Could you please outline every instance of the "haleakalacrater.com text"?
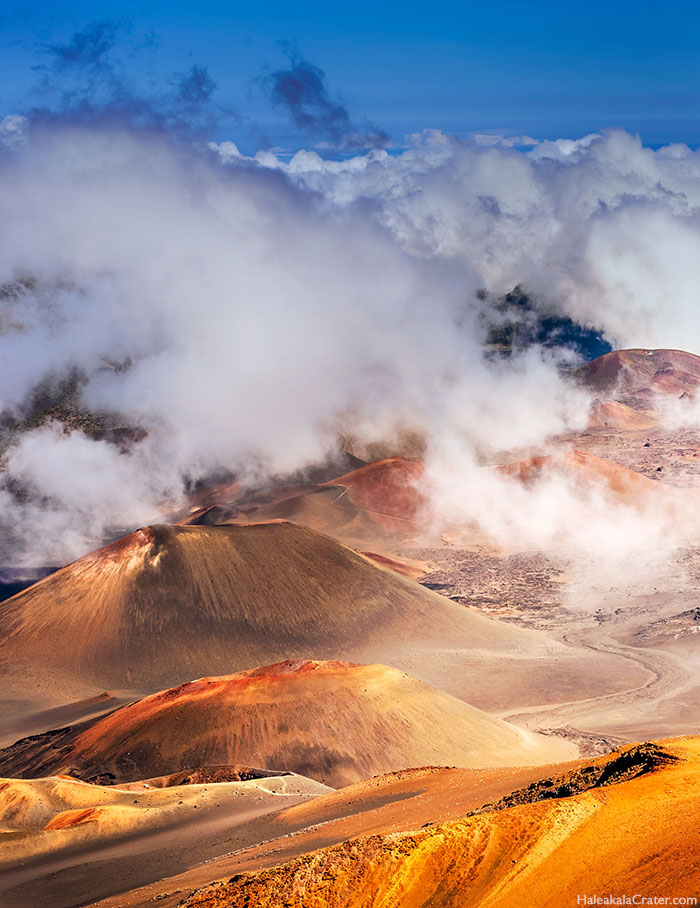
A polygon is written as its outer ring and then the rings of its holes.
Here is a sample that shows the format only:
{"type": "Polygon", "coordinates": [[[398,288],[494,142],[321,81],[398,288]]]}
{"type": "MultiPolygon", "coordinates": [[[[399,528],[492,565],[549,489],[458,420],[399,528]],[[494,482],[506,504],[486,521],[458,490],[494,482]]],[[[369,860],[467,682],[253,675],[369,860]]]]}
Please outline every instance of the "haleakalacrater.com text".
{"type": "Polygon", "coordinates": [[[619,896],[577,895],[577,905],[595,906],[616,905],[647,906],[652,905],[696,906],[700,904],[697,896],[680,897],[660,896],[624,895],[619,896]]]}

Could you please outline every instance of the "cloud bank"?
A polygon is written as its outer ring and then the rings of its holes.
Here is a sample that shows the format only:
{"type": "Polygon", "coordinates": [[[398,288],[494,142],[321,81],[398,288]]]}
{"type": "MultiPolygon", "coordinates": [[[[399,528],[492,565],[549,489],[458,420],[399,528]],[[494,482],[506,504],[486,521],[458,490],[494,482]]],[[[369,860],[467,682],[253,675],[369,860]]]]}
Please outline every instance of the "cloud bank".
{"type": "MultiPolygon", "coordinates": [[[[126,448],[55,421],[6,434],[1,490],[3,563],[10,565],[61,563],[88,550],[110,535],[170,515],[196,481],[225,469],[253,483],[318,462],[333,450],[339,430],[374,439],[407,425],[426,433],[432,476],[466,476],[451,519],[474,519],[503,510],[473,492],[480,463],[502,450],[538,445],[559,432],[586,424],[587,398],[561,378],[559,367],[576,359],[570,350],[534,346],[506,360],[488,359],[483,348],[492,300],[521,283],[544,310],[602,331],[615,346],[679,346],[700,351],[697,289],[700,283],[700,156],[678,145],[653,152],[625,132],[534,145],[528,150],[425,133],[398,155],[375,149],[338,162],[303,150],[286,163],[268,151],[244,157],[231,141],[212,147],[159,124],[68,115],[5,119],[0,125],[0,342],[4,425],[21,425],[41,382],[50,388],[73,374],[75,405],[142,431],[126,448]]],[[[206,71],[193,71],[176,90],[182,103],[207,103],[214,87],[206,71]]],[[[563,495],[529,503],[555,527],[570,513],[570,499],[563,495]]],[[[346,121],[323,94],[315,109],[345,130],[346,121]]],[[[100,66],[102,44],[96,41],[70,52],[100,66]]],[[[520,520],[516,536],[526,545],[527,528],[520,520]]]]}
{"type": "Polygon", "coordinates": [[[256,156],[260,164],[284,168],[296,182],[341,206],[365,204],[406,250],[419,257],[461,263],[481,286],[502,294],[518,283],[581,323],[603,327],[611,341],[621,346],[686,346],[700,350],[700,324],[696,316],[700,260],[697,255],[700,232],[700,154],[680,144],[655,150],[643,147],[639,138],[618,130],[576,141],[540,142],[528,151],[457,140],[436,131],[413,137],[414,145],[398,156],[377,150],[345,161],[325,161],[316,152],[300,151],[286,165],[264,154],[256,156]]]}

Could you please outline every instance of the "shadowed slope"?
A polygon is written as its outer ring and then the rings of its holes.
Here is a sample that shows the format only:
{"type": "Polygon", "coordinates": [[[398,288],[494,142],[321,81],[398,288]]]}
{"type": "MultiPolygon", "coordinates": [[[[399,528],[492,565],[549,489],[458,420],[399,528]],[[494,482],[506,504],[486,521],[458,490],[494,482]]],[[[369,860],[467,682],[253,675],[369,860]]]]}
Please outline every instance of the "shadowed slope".
{"type": "MultiPolygon", "coordinates": [[[[532,767],[472,770],[441,767],[424,767],[378,776],[281,810],[238,828],[234,851],[193,866],[184,872],[149,883],[99,902],[100,908],[131,908],[156,905],[171,908],[181,904],[184,896],[218,878],[277,865],[298,856],[359,836],[404,832],[459,819],[488,802],[496,801],[516,787],[526,786],[548,773],[565,771],[571,764],[559,764],[552,767],[532,767]]],[[[30,890],[24,890],[25,902],[39,891],[43,894],[50,888],[37,880],[30,890]]],[[[59,904],[44,901],[35,908],[64,908],[59,904]]],[[[119,891],[121,879],[115,878],[115,891],[119,891]]],[[[51,882],[55,888],[57,880],[53,877],[51,882]]]]}
{"type": "Polygon", "coordinates": [[[109,778],[118,782],[175,773],[192,766],[212,764],[248,764],[295,772],[337,787],[381,773],[418,765],[444,764],[468,767],[526,765],[576,755],[575,746],[521,731],[395,669],[334,662],[285,662],[220,678],[206,678],[152,695],[85,726],[27,739],[0,752],[0,774],[28,777],[67,772],[89,780],[109,778]]]}
{"type": "Polygon", "coordinates": [[[399,904],[404,908],[511,908],[516,905],[544,906],[576,904],[577,896],[591,892],[601,895],[688,896],[696,893],[700,882],[695,833],[700,815],[700,739],[694,738],[652,746],[632,747],[596,762],[589,772],[579,771],[547,783],[540,783],[492,806],[491,811],[408,836],[377,836],[355,840],[305,856],[268,871],[239,876],[201,891],[185,901],[186,908],[229,908],[241,905],[296,908],[389,908],[399,904]]]}
{"type": "Polygon", "coordinates": [[[317,797],[330,789],[314,781],[293,774],[267,775],[261,773],[255,778],[171,787],[133,787],[129,789],[88,784],[76,779],[53,777],[28,780],[0,779],[0,825],[5,831],[0,836],[0,869],[11,872],[18,862],[100,845],[108,846],[136,833],[143,833],[148,830],[183,827],[196,824],[210,811],[218,821],[225,820],[230,828],[254,815],[277,812],[283,807],[317,797]]]}
{"type": "MultiPolygon", "coordinates": [[[[374,539],[378,529],[371,518],[347,490],[330,486],[299,490],[287,497],[258,504],[253,503],[242,509],[234,516],[227,517],[219,522],[243,525],[276,520],[287,520],[314,530],[330,534],[341,540],[374,539]]],[[[218,522],[218,517],[211,522],[218,522]]]]}

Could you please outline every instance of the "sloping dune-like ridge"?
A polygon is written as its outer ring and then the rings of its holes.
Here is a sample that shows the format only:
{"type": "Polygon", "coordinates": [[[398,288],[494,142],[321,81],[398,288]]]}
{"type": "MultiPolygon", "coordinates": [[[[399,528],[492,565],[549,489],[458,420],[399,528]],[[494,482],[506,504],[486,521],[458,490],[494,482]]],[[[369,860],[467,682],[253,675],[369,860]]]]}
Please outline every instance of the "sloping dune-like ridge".
{"type": "Polygon", "coordinates": [[[592,406],[589,418],[589,428],[607,428],[624,431],[643,431],[655,428],[659,425],[660,420],[651,413],[633,408],[617,401],[598,401],[592,406]]]}
{"type": "Polygon", "coordinates": [[[183,896],[209,884],[212,880],[280,865],[296,857],[361,836],[410,833],[417,829],[458,820],[488,803],[496,802],[515,788],[523,788],[551,773],[563,773],[587,764],[581,760],[550,766],[471,770],[448,767],[420,767],[377,776],[284,809],[267,817],[235,852],[214,857],[207,862],[99,902],[99,908],[143,908],[157,904],[173,908],[181,903],[183,896]]]}
{"type": "MultiPolygon", "coordinates": [[[[481,707],[513,706],[513,689],[524,692],[521,702],[541,702],[581,689],[581,674],[590,679],[592,664],[581,665],[580,656],[541,633],[490,620],[372,562],[336,541],[303,527],[282,522],[250,526],[155,526],[141,530],[70,565],[5,602],[0,612],[0,681],[5,696],[59,704],[110,688],[145,693],[176,685],[185,679],[224,674],[289,659],[333,659],[390,664],[481,707]],[[538,659],[534,678],[530,659],[538,659]]],[[[600,668],[598,689],[606,690],[610,675],[600,668]]]]}
{"type": "Polygon", "coordinates": [[[6,775],[37,776],[67,772],[86,779],[107,778],[121,782],[179,772],[191,766],[211,764],[248,764],[295,772],[336,787],[406,767],[437,764],[477,767],[529,765],[576,755],[574,746],[517,729],[395,669],[379,665],[356,665],[340,662],[288,662],[218,678],[205,678],[146,697],[94,722],[57,734],[28,739],[0,752],[0,772],[6,775]]]}
{"type": "Polygon", "coordinates": [[[700,816],[700,738],[694,738],[626,748],[622,753],[604,759],[604,765],[534,785],[476,815],[410,835],[374,836],[354,840],[301,857],[273,869],[238,876],[195,893],[183,903],[189,908],[229,908],[246,905],[264,905],[268,908],[389,908],[398,905],[407,908],[512,908],[518,904],[541,908],[574,904],[581,895],[686,897],[696,895],[700,881],[695,832],[700,816]]]}
{"type": "MultiPolygon", "coordinates": [[[[22,860],[69,852],[77,847],[109,846],[129,835],[169,827],[185,829],[206,814],[231,829],[251,812],[261,815],[323,795],[331,789],[315,781],[289,773],[231,781],[195,783],[183,786],[144,787],[143,783],[132,786],[101,786],[62,776],[26,780],[10,778],[0,780],[0,824],[7,832],[0,836],[0,870],[12,870],[22,860]]],[[[35,904],[29,896],[23,904],[35,904]]]]}
{"type": "Polygon", "coordinates": [[[403,576],[413,579],[418,579],[426,574],[426,567],[415,561],[395,558],[382,553],[370,551],[362,551],[361,554],[373,562],[389,569],[403,576]]]}

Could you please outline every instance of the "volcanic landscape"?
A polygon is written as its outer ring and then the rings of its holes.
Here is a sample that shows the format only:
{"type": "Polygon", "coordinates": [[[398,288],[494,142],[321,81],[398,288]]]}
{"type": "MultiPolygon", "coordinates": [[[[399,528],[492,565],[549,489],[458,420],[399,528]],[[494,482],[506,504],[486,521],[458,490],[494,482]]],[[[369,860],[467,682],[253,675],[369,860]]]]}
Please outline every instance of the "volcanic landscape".
{"type": "Polygon", "coordinates": [[[549,437],[546,444],[504,451],[478,464],[479,480],[524,503],[553,487],[615,515],[624,536],[651,521],[658,532],[647,560],[585,546],[579,538],[523,544],[474,519],[455,522],[423,456],[425,441],[416,430],[365,444],[343,436],[325,465],[258,484],[228,476],[198,485],[167,521],[132,530],[14,593],[1,604],[0,888],[6,908],[296,906],[498,906],[563,904],[594,882],[601,892],[687,893],[700,882],[696,827],[700,818],[699,546],[700,439],[674,416],[673,406],[693,400],[700,386],[700,357],[675,350],[636,350],[607,353],[566,374],[565,381],[587,397],[587,425],[549,437]]]}

